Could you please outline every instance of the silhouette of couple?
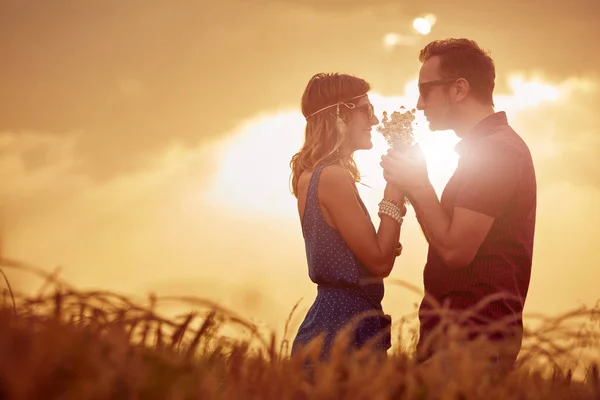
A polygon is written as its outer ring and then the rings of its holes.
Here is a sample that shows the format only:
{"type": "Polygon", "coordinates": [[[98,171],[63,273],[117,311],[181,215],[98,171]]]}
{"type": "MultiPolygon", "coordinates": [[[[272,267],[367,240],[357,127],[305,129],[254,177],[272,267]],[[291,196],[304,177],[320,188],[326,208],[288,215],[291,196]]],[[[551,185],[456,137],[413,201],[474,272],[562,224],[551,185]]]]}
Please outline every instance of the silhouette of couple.
{"type": "Polygon", "coordinates": [[[404,199],[408,198],[429,245],[423,276],[425,295],[419,308],[420,331],[416,359],[420,364],[444,355],[449,343],[469,345],[480,339],[492,344],[489,351],[477,353],[487,363],[511,369],[520,350],[522,335],[522,312],[530,281],[536,210],[536,177],[528,146],[508,123],[506,113],[494,111],[493,95],[495,76],[494,61],[474,41],[466,39],[447,39],[430,42],[420,51],[419,96],[417,109],[424,112],[431,130],[453,130],[460,139],[456,151],[461,158],[439,201],[429,180],[425,161],[417,146],[405,153],[391,148],[382,158],[383,175],[387,183],[378,209],[379,225],[377,230],[355,187],[361,176],[353,159],[353,152],[372,148],[371,130],[379,121],[369,100],[370,85],[365,80],[346,74],[317,74],[310,79],[302,97],[302,112],[306,119],[305,140],[301,150],[291,160],[293,193],[297,199],[310,279],[317,285],[317,296],[299,328],[292,347],[292,356],[318,336],[323,340],[321,359],[327,359],[335,339],[341,331],[350,326],[348,350],[367,348],[376,354],[385,356],[390,346],[390,316],[384,313],[381,303],[384,293],[383,279],[389,275],[402,251],[401,229],[406,210],[404,199]]]}

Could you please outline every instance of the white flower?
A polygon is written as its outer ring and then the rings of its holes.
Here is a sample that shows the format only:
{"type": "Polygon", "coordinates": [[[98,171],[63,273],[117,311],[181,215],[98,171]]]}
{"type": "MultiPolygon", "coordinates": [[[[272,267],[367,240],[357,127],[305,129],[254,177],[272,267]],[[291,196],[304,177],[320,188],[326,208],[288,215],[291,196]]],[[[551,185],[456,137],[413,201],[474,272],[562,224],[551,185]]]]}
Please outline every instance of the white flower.
{"type": "Polygon", "coordinates": [[[393,111],[390,118],[388,118],[388,113],[384,111],[381,123],[377,128],[377,131],[381,133],[392,148],[401,150],[411,147],[414,143],[413,123],[415,119],[415,108],[407,112],[404,106],[401,106],[399,111],[393,111]]]}

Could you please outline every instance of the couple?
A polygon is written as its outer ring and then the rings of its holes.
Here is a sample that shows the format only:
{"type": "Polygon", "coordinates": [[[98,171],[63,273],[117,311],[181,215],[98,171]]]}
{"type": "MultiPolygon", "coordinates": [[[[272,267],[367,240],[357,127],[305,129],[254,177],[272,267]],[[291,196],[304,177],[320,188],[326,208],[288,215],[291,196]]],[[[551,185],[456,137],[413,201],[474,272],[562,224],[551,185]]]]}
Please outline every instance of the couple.
{"type": "Polygon", "coordinates": [[[406,210],[403,200],[409,197],[429,247],[424,273],[425,296],[419,308],[420,334],[417,350],[417,362],[424,362],[443,352],[442,344],[448,337],[434,308],[441,305],[454,311],[453,321],[468,332],[460,343],[469,343],[479,337],[501,345],[509,342],[508,351],[490,353],[488,360],[511,368],[520,350],[522,334],[522,312],[530,281],[536,209],[536,179],[529,148],[508,124],[505,112],[494,112],[493,94],[495,74],[494,61],[473,41],[465,39],[449,39],[431,42],[420,51],[419,97],[417,108],[425,113],[431,130],[453,130],[461,140],[455,149],[461,158],[439,201],[429,181],[424,157],[417,151],[407,155],[390,150],[381,163],[387,184],[379,208],[379,226],[376,230],[356,188],[360,175],[353,158],[353,151],[372,148],[371,127],[379,123],[368,97],[370,85],[362,79],[344,74],[317,74],[309,81],[302,98],[302,111],[307,121],[304,146],[291,160],[293,193],[297,197],[310,279],[317,284],[318,294],[297,333],[292,349],[293,354],[320,335],[324,340],[321,357],[327,359],[336,335],[361,315],[367,315],[351,326],[350,349],[367,347],[377,354],[385,355],[390,346],[390,317],[383,312],[381,304],[384,293],[383,279],[389,275],[402,249],[399,238],[406,210]],[[499,321],[512,329],[494,328],[499,321]]]}

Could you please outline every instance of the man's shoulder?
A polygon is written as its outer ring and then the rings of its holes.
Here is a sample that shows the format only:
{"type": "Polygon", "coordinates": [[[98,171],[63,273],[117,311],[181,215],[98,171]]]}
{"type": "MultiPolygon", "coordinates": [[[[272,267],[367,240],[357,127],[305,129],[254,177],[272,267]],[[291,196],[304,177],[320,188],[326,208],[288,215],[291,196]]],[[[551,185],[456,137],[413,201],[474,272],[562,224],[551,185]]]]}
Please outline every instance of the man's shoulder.
{"type": "Polygon", "coordinates": [[[508,156],[531,159],[531,153],[529,147],[523,138],[509,125],[504,125],[491,134],[484,138],[479,143],[479,147],[482,152],[504,153],[508,156]]]}

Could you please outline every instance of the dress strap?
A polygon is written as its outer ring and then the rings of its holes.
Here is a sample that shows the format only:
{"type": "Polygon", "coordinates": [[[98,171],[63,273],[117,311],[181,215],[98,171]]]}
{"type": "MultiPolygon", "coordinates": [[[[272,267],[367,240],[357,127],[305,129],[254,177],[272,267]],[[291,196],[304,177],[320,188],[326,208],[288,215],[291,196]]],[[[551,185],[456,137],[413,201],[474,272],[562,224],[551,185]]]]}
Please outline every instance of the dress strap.
{"type": "Polygon", "coordinates": [[[320,178],[321,173],[323,169],[332,163],[327,163],[319,166],[314,170],[310,180],[308,188],[307,193],[306,205],[311,204],[318,204],[318,189],[320,178]]]}

